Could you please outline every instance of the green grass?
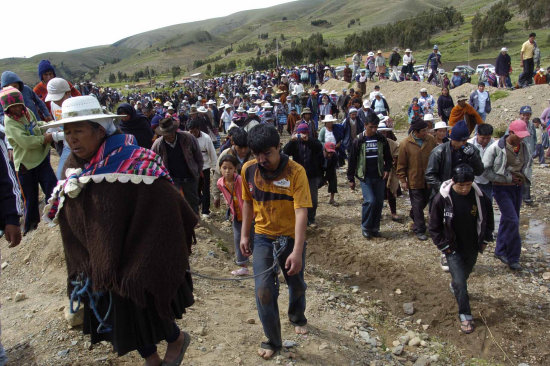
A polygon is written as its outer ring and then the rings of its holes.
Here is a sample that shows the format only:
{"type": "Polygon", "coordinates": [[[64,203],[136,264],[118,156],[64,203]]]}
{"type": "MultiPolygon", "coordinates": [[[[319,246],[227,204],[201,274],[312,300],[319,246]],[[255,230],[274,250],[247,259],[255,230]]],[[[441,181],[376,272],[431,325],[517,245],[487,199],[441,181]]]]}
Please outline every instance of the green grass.
{"type": "Polygon", "coordinates": [[[510,95],[508,91],[501,90],[497,90],[499,91],[496,91],[490,95],[491,101],[496,101],[496,100],[505,98],[510,95]]]}

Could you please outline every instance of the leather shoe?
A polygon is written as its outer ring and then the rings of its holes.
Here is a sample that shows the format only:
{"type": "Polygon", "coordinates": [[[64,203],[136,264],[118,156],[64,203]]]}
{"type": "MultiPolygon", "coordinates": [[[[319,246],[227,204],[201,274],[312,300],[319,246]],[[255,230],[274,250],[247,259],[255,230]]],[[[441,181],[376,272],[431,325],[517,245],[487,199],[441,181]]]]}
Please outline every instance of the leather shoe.
{"type": "Polygon", "coordinates": [[[377,238],[382,236],[379,231],[373,231],[371,234],[372,236],[377,238]]]}
{"type": "Polygon", "coordinates": [[[364,230],[362,230],[362,235],[367,239],[371,239],[373,236],[371,232],[364,230]]]}
{"type": "Polygon", "coordinates": [[[426,233],[416,233],[417,238],[422,241],[425,241],[429,238],[424,234],[426,233]]]}
{"type": "Polygon", "coordinates": [[[509,264],[508,260],[505,256],[494,254],[494,257],[499,260],[503,263],[507,265],[509,264]]]}
{"type": "Polygon", "coordinates": [[[522,268],[520,264],[518,263],[520,262],[516,262],[514,263],[510,263],[509,266],[510,269],[515,271],[519,271],[523,269],[522,268]]]}

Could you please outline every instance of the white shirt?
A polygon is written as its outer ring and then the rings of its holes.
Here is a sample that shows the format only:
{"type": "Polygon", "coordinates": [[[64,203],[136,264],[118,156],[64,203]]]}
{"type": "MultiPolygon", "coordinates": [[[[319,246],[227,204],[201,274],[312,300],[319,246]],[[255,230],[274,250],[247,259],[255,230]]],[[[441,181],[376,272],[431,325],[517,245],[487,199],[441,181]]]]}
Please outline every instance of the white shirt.
{"type": "Polygon", "coordinates": [[[202,170],[213,168],[217,161],[217,157],[215,149],[212,141],[209,135],[201,131],[200,135],[197,139],[201,152],[203,159],[203,165],[202,170]]]}
{"type": "MultiPolygon", "coordinates": [[[[468,140],[468,142],[475,146],[479,151],[480,152],[480,156],[483,160],[483,157],[486,151],[495,141],[494,139],[491,139],[484,149],[477,141],[477,137],[475,135],[474,137],[468,140]]],[[[487,184],[491,182],[489,181],[483,174],[479,176],[475,176],[474,181],[477,184],[487,184]]]]}
{"type": "Polygon", "coordinates": [[[406,66],[408,65],[408,63],[412,62],[413,58],[412,54],[408,56],[405,54],[403,57],[403,65],[406,66]]]}
{"type": "Polygon", "coordinates": [[[300,83],[298,83],[294,85],[294,91],[296,94],[300,94],[304,93],[304,86],[300,83]]]}
{"type": "Polygon", "coordinates": [[[332,143],[336,144],[336,140],[333,131],[329,131],[329,130],[325,128],[325,143],[328,142],[334,142],[332,143]]]}
{"type": "Polygon", "coordinates": [[[478,101],[478,113],[485,113],[485,109],[487,100],[489,97],[489,95],[487,91],[481,92],[478,90],[477,89],[478,101]]]}

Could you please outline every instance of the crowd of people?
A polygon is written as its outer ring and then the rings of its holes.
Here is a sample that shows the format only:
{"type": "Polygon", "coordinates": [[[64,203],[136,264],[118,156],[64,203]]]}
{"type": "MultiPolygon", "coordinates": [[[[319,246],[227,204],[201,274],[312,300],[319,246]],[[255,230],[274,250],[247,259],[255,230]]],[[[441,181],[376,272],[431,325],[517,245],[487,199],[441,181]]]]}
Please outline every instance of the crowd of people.
{"type": "MultiPolygon", "coordinates": [[[[512,270],[521,270],[520,205],[534,203],[530,193],[533,158],[544,164],[547,152],[550,107],[538,118],[532,118],[531,106],[523,106],[501,139],[493,139],[493,127],[484,122],[492,106],[483,81],[471,95],[458,95],[456,105],[445,86],[437,99],[422,87],[408,109],[409,129],[406,137],[398,141],[393,129],[390,107],[378,85],[368,94],[365,82],[376,72],[381,79],[389,72],[398,79],[415,65],[409,49],[403,58],[394,50],[387,71],[382,53],[369,54],[368,75],[359,69],[361,57],[353,56],[353,69],[344,68],[344,79],[356,78],[358,89],[328,90],[318,87],[316,80],[334,76],[331,67],[323,65],[230,75],[204,80],[188,80],[173,91],[135,92],[124,96],[118,91],[88,83],[74,85],[56,75],[54,67],[45,59],[38,66],[39,83],[32,90],[14,73],[6,70],[1,77],[0,103],[2,114],[0,177],[2,200],[0,225],[11,247],[40,223],[38,188],[42,188],[47,204],[44,219],[60,227],[66,257],[70,298],[82,300],[85,310],[83,331],[91,335],[92,342],[109,341],[120,355],[137,349],[148,365],[180,365],[191,338],[174,323],[194,303],[189,263],[196,224],[210,219],[212,194],[214,207],[220,207],[222,198],[228,208],[226,216],[232,223],[237,268],[230,272],[234,276],[249,276],[250,255],[254,274],[256,304],[267,341],[262,343],[258,354],[267,360],[282,348],[278,301],[280,270],[285,278],[290,294],[288,316],[297,334],[307,334],[305,269],[306,227],[315,231],[319,190],[327,185],[331,205],[337,206],[338,172],[344,172],[350,190],[360,189],[362,196],[360,231],[367,241],[384,235],[379,231],[384,203],[387,199],[393,221],[403,221],[397,210],[397,197],[408,191],[412,234],[422,242],[431,238],[441,253],[441,269],[450,272],[450,289],[456,298],[461,332],[471,333],[474,329],[466,282],[480,254],[494,237],[493,199],[501,211],[494,255],[512,270]],[[163,361],[157,352],[156,343],[165,340],[169,343],[163,361]],[[50,161],[52,146],[60,157],[56,173],[50,161]]],[[[436,46],[427,61],[435,78],[442,57],[436,46]]],[[[529,63],[529,50],[522,54],[524,65],[529,63]]]]}

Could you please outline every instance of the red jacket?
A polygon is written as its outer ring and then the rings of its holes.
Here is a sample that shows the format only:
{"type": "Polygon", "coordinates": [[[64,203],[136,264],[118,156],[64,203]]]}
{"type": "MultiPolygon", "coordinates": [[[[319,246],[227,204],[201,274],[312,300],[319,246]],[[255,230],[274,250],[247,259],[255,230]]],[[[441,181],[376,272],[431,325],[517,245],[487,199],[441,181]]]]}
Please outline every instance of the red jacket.
{"type": "MultiPolygon", "coordinates": [[[[233,201],[232,194],[228,190],[224,183],[224,176],[218,179],[217,184],[218,189],[220,190],[224,197],[224,198],[230,209],[233,219],[236,219],[235,214],[234,199],[233,201]]],[[[243,210],[242,211],[243,206],[242,191],[242,180],[241,176],[236,173],[234,175],[234,187],[235,193],[237,197],[241,214],[242,214],[243,210]]]]}

